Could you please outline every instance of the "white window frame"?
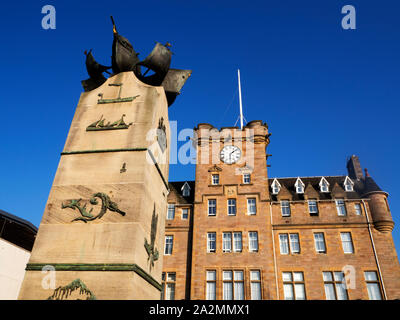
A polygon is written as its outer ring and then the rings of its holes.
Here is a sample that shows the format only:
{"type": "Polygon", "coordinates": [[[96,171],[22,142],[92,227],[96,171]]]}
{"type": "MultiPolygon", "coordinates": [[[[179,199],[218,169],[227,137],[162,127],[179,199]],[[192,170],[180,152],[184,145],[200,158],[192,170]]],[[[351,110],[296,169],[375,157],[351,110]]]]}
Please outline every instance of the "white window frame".
{"type": "Polygon", "coordinates": [[[219,174],[212,174],[211,179],[211,184],[214,185],[219,185],[219,174]]]}
{"type": "Polygon", "coordinates": [[[207,252],[210,253],[215,253],[216,251],[216,232],[208,232],[207,235],[207,252]],[[211,242],[212,243],[214,244],[214,248],[212,250],[211,246],[211,242]],[[212,238],[213,235],[213,240],[212,238]]]}
{"type": "Polygon", "coordinates": [[[376,271],[364,271],[364,277],[366,284],[369,300],[382,300],[382,291],[380,282],[376,271]]]}
{"type": "Polygon", "coordinates": [[[242,233],[243,232],[233,232],[232,235],[233,248],[233,252],[242,252],[243,248],[242,233]]]}
{"type": "Polygon", "coordinates": [[[165,235],[165,242],[164,251],[164,255],[172,255],[173,251],[173,235],[165,235]],[[167,248],[169,248],[170,246],[170,251],[169,249],[167,253],[167,248]]]}
{"type": "Polygon", "coordinates": [[[235,198],[231,198],[227,199],[227,214],[230,216],[236,216],[237,210],[237,202],[235,198]],[[233,208],[234,213],[230,213],[230,210],[233,208]],[[232,201],[232,203],[229,202],[232,201]]]}
{"type": "Polygon", "coordinates": [[[243,176],[243,184],[250,184],[251,182],[251,174],[249,173],[244,173],[243,176]]]}
{"type": "Polygon", "coordinates": [[[327,250],[326,245],[325,238],[325,234],[322,232],[314,232],[313,237],[314,237],[314,241],[315,249],[317,253],[326,253],[327,250]],[[323,248],[323,250],[322,251],[319,247],[319,244],[322,244],[323,248]],[[318,238],[321,235],[322,235],[322,237],[318,239],[318,238]],[[318,237],[316,236],[318,235],[318,237]]]}
{"type": "Polygon", "coordinates": [[[282,200],[280,201],[281,211],[282,217],[290,217],[291,215],[290,201],[288,200],[282,200]],[[284,212],[287,211],[289,212],[284,212]]]}
{"type": "Polygon", "coordinates": [[[305,286],[304,273],[302,272],[282,272],[282,276],[284,292],[284,299],[287,300],[306,300],[306,291],[305,286]],[[291,292],[290,296],[287,296],[287,289],[290,288],[290,292],[291,292]],[[301,295],[300,293],[301,290],[301,295]],[[301,298],[298,297],[300,296],[301,298]]]}
{"type": "Polygon", "coordinates": [[[256,215],[257,211],[257,203],[256,198],[247,198],[247,214],[250,215],[256,215]],[[252,203],[253,201],[254,203],[254,204],[252,203]],[[251,209],[254,208],[254,210],[251,209]]]}
{"type": "Polygon", "coordinates": [[[216,300],[217,293],[216,290],[217,290],[216,285],[216,270],[207,270],[206,273],[206,300],[216,300]],[[211,290],[209,289],[214,288],[211,290]]]}
{"type": "Polygon", "coordinates": [[[186,182],[185,182],[181,189],[182,193],[182,196],[186,197],[190,196],[190,191],[191,189],[188,183],[186,182]]]}
{"type": "Polygon", "coordinates": [[[182,208],[181,219],[183,220],[187,220],[189,216],[189,208],[182,208]],[[186,213],[186,217],[184,217],[185,215],[185,211],[186,213]]]}
{"type": "Polygon", "coordinates": [[[261,271],[259,270],[250,270],[250,299],[253,300],[262,300],[262,290],[261,271]]]}
{"type": "Polygon", "coordinates": [[[298,194],[303,194],[304,192],[305,185],[299,177],[298,177],[295,183],[295,187],[297,195],[298,194]]]}
{"type": "Polygon", "coordinates": [[[320,192],[323,193],[328,193],[329,191],[329,182],[323,177],[322,177],[319,183],[320,188],[320,192]]]}
{"type": "Polygon", "coordinates": [[[343,184],[344,184],[344,188],[346,192],[353,192],[354,190],[354,183],[347,175],[345,179],[345,180],[343,184]]]}
{"type": "Polygon", "coordinates": [[[342,245],[343,252],[346,254],[354,254],[354,246],[351,232],[340,232],[341,241],[342,245]]]}
{"type": "Polygon", "coordinates": [[[217,200],[215,199],[208,199],[208,206],[207,210],[208,212],[208,216],[216,216],[217,208],[217,200]],[[212,208],[214,209],[211,211],[215,211],[216,212],[210,213],[210,212],[212,208]],[[210,204],[213,203],[213,205],[210,204]]]}
{"type": "Polygon", "coordinates": [[[362,207],[360,203],[355,203],[354,205],[355,211],[355,215],[362,215],[362,207]]]}
{"type": "Polygon", "coordinates": [[[279,194],[281,187],[281,186],[278,180],[275,178],[272,183],[271,185],[272,193],[272,194],[276,195],[279,194]]]}
{"type": "Polygon", "coordinates": [[[344,199],[342,198],[337,198],[339,199],[335,199],[336,208],[338,216],[347,216],[347,211],[344,199]]]}
{"type": "Polygon", "coordinates": [[[249,251],[252,252],[258,252],[259,245],[258,244],[258,232],[256,231],[250,231],[248,232],[249,246],[249,251]],[[255,237],[253,236],[254,234],[255,236],[255,237]]]}
{"type": "Polygon", "coordinates": [[[279,234],[279,238],[280,254],[283,255],[289,255],[290,253],[289,242],[289,238],[287,233],[281,233],[279,234]]]}
{"type": "Polygon", "coordinates": [[[319,215],[318,203],[317,199],[310,199],[307,201],[308,205],[309,214],[312,215],[319,215]],[[311,208],[314,208],[315,206],[316,210],[311,210],[311,208]]]}
{"type": "Polygon", "coordinates": [[[166,219],[169,220],[173,220],[175,216],[175,204],[168,204],[167,215],[166,219]],[[170,213],[172,212],[172,218],[170,214],[170,213]]]}
{"type": "Polygon", "coordinates": [[[232,232],[223,232],[222,235],[222,249],[223,253],[228,253],[232,252],[232,232]]]}

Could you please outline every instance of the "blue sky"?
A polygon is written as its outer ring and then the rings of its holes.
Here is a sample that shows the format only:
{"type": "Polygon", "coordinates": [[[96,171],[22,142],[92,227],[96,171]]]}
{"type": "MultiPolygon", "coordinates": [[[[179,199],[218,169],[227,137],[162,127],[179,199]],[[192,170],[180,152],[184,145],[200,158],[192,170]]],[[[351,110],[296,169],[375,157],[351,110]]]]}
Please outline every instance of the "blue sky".
{"type": "MultiPolygon", "coordinates": [[[[2,209],[39,225],[73,115],[82,90],[80,81],[87,78],[83,50],[92,48],[95,58],[102,64],[110,64],[112,33],[110,14],[114,16],[119,32],[130,40],[142,59],[151,51],[155,41],[172,43],[173,67],[193,69],[193,73],[176,102],[170,109],[170,120],[178,121],[178,130],[195,127],[199,123],[206,122],[218,127],[234,125],[238,116],[237,83],[237,68],[241,69],[244,113],[248,121],[259,119],[268,123],[272,135],[268,151],[271,155],[269,177],[336,175],[346,174],[346,157],[357,154],[363,168],[367,168],[375,180],[389,195],[389,201],[396,226],[393,234],[397,248],[400,248],[400,172],[398,163],[400,134],[398,129],[400,90],[400,22],[398,15],[400,4],[395,1],[297,1],[293,0],[269,1],[177,1],[62,1],[43,1],[23,1],[3,3],[0,24],[2,45],[0,56],[2,62],[1,99],[2,122],[0,135],[2,150],[0,161],[1,182],[0,201],[2,209]],[[41,29],[41,7],[51,3],[56,9],[56,30],[41,29]],[[343,30],[341,8],[348,3],[356,8],[356,30],[343,30]]],[[[194,165],[171,165],[170,180],[194,180],[194,165]]]]}

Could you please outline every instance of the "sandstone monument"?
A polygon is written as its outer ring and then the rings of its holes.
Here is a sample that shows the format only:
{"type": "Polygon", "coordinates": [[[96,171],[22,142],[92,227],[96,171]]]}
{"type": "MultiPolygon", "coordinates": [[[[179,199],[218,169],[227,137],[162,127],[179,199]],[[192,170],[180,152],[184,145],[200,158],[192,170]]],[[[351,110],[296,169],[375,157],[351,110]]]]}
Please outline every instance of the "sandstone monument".
{"type": "Polygon", "coordinates": [[[86,53],[86,66],[90,78],[81,82],[85,91],[81,95],[60,160],[21,289],[19,299],[159,299],[161,289],[162,255],[165,216],[167,209],[170,130],[168,116],[168,108],[175,100],[191,71],[170,68],[171,58],[170,44],[163,45],[158,42],[152,51],[142,62],[129,41],[118,34],[113,20],[114,37],[112,48],[112,67],[102,66],[94,60],[91,50],[86,53]],[[107,79],[103,72],[111,74],[107,79]]]}

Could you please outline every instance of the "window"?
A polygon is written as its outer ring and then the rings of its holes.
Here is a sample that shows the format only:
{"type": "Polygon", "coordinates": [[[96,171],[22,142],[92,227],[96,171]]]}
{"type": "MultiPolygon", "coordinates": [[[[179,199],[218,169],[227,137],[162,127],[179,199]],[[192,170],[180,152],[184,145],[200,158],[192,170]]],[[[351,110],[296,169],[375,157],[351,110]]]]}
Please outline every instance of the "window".
{"type": "Polygon", "coordinates": [[[243,300],[244,298],[244,278],[243,271],[238,271],[224,270],[223,273],[223,300],[243,300]]]}
{"type": "Polygon", "coordinates": [[[251,182],[251,175],[249,173],[245,173],[244,175],[243,173],[243,184],[250,184],[251,182]]]}
{"type": "Polygon", "coordinates": [[[344,183],[345,191],[348,192],[352,192],[353,190],[354,182],[347,176],[345,179],[344,183]]]}
{"type": "Polygon", "coordinates": [[[323,272],[323,277],[325,292],[326,300],[348,300],[348,297],[343,272],[323,272]]]}
{"type": "Polygon", "coordinates": [[[337,212],[339,216],[345,216],[347,215],[344,199],[336,199],[335,202],[336,202],[336,206],[337,212]]]}
{"type": "Polygon", "coordinates": [[[175,205],[173,204],[168,204],[167,219],[167,220],[171,220],[174,219],[175,213],[175,205]]]}
{"type": "Polygon", "coordinates": [[[354,206],[355,210],[355,214],[358,215],[362,215],[362,211],[361,206],[359,203],[356,203],[354,206]]]}
{"type": "Polygon", "coordinates": [[[233,232],[233,246],[234,252],[241,252],[242,250],[242,233],[240,232],[233,232]]]}
{"type": "Polygon", "coordinates": [[[174,300],[175,298],[175,287],[176,277],[176,273],[167,273],[167,275],[164,271],[162,274],[162,286],[161,299],[170,300],[174,300]]]}
{"type": "Polygon", "coordinates": [[[288,235],[286,234],[279,234],[280,252],[282,254],[289,254],[289,248],[288,239],[288,235]]]}
{"type": "Polygon", "coordinates": [[[258,232],[254,231],[250,231],[248,234],[249,238],[249,251],[252,252],[257,252],[258,250],[258,232]]]}
{"type": "Polygon", "coordinates": [[[165,249],[164,254],[166,255],[170,255],[172,254],[173,246],[173,236],[171,235],[166,235],[165,238],[165,249]]]}
{"type": "Polygon", "coordinates": [[[350,232],[342,232],[344,233],[340,233],[341,237],[343,252],[346,253],[354,253],[354,251],[351,234],[350,232]]]}
{"type": "Polygon", "coordinates": [[[206,273],[206,300],[216,300],[216,271],[214,270],[208,270],[206,273]]]}
{"type": "Polygon", "coordinates": [[[233,298],[233,284],[232,279],[233,281],[232,275],[232,271],[223,271],[223,277],[222,275],[223,281],[223,300],[232,300],[233,298]]]}
{"type": "Polygon", "coordinates": [[[298,178],[297,179],[295,183],[295,187],[297,195],[298,194],[303,194],[304,192],[304,183],[300,180],[302,179],[298,178]]]}
{"type": "Polygon", "coordinates": [[[212,177],[212,185],[219,185],[219,174],[213,174],[212,177]]]}
{"type": "Polygon", "coordinates": [[[260,300],[262,299],[261,290],[261,280],[260,271],[258,270],[251,270],[250,273],[250,290],[251,300],[260,300]]]}
{"type": "Polygon", "coordinates": [[[377,277],[377,273],[374,271],[368,271],[364,272],[364,274],[365,279],[369,298],[369,300],[382,300],[381,290],[379,282],[377,277]]]}
{"type": "Polygon", "coordinates": [[[210,232],[212,233],[207,233],[207,252],[215,252],[216,250],[216,233],[214,232],[210,232]]]}
{"type": "Polygon", "coordinates": [[[323,177],[322,177],[319,184],[320,188],[320,192],[329,192],[329,184],[325,178],[323,177]]]}
{"type": "Polygon", "coordinates": [[[324,235],[323,233],[314,233],[314,239],[316,252],[320,253],[324,253],[326,252],[326,248],[325,244],[324,235]]]}
{"type": "Polygon", "coordinates": [[[289,234],[289,238],[290,250],[292,254],[295,253],[300,253],[299,235],[296,233],[292,233],[294,234],[289,234]]]}
{"type": "Polygon", "coordinates": [[[248,198],[247,201],[247,211],[249,215],[255,215],[257,210],[256,207],[256,198],[248,198]]]}
{"type": "Polygon", "coordinates": [[[232,250],[232,234],[229,232],[224,232],[223,235],[223,252],[231,252],[232,250]]]}
{"type": "Polygon", "coordinates": [[[185,197],[190,196],[190,189],[191,189],[188,183],[186,181],[185,183],[181,189],[182,193],[183,196],[185,197]]]}
{"type": "Polygon", "coordinates": [[[303,272],[283,272],[282,275],[283,280],[284,298],[286,300],[304,300],[306,299],[305,290],[305,286],[304,281],[303,272]]]}
{"type": "Polygon", "coordinates": [[[228,199],[228,215],[236,215],[236,199],[228,199]]]}
{"type": "Polygon", "coordinates": [[[310,199],[309,201],[308,199],[308,204],[309,212],[311,216],[318,216],[318,207],[316,199],[310,199]]]}
{"type": "Polygon", "coordinates": [[[215,216],[216,214],[216,199],[209,199],[208,202],[208,215],[211,216],[215,216]]]}
{"type": "Polygon", "coordinates": [[[281,212],[283,217],[287,217],[291,215],[290,208],[290,204],[288,200],[282,200],[281,203],[281,212]]]}
{"type": "Polygon", "coordinates": [[[281,186],[279,183],[277,179],[274,179],[271,185],[272,193],[275,194],[275,195],[279,193],[281,186]]]}
{"type": "Polygon", "coordinates": [[[190,209],[186,208],[183,208],[182,211],[182,219],[186,220],[187,218],[188,220],[188,210],[190,209]]]}
{"type": "Polygon", "coordinates": [[[292,253],[292,254],[296,253],[300,253],[300,250],[299,237],[297,233],[292,233],[294,234],[279,234],[280,250],[281,254],[287,254],[292,253]]]}

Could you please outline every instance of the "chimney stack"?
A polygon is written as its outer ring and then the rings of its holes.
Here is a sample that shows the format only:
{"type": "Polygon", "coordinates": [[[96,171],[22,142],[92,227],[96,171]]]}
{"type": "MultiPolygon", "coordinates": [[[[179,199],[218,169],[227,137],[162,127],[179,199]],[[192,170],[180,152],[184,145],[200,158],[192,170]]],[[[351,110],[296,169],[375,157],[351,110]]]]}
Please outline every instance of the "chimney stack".
{"type": "Polygon", "coordinates": [[[364,178],[362,169],[360,163],[359,159],[356,155],[352,155],[348,161],[347,160],[347,165],[348,175],[351,179],[355,179],[359,180],[364,178]]]}

